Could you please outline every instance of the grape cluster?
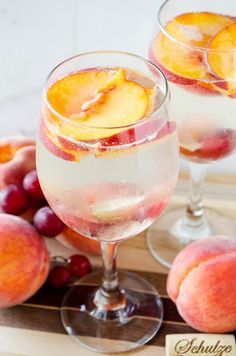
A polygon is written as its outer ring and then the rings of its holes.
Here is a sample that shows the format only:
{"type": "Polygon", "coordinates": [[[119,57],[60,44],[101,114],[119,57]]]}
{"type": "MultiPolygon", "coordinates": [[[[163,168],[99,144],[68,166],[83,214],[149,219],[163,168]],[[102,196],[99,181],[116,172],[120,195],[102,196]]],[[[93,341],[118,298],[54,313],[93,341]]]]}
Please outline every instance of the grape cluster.
{"type": "Polygon", "coordinates": [[[91,265],[87,257],[82,255],[72,255],[66,260],[64,260],[64,265],[57,265],[51,269],[49,276],[48,281],[49,284],[56,288],[62,288],[68,286],[68,285],[75,277],[79,277],[80,278],[90,273],[91,271],[91,265]]]}
{"type": "Polygon", "coordinates": [[[35,214],[33,218],[33,223],[38,232],[43,235],[49,237],[54,237],[61,233],[65,227],[64,223],[60,220],[50,207],[47,206],[47,202],[41,189],[36,170],[34,170],[25,175],[23,180],[22,185],[11,184],[0,190],[0,208],[2,212],[15,215],[20,215],[24,213],[29,207],[33,208],[38,209],[35,214]]]}

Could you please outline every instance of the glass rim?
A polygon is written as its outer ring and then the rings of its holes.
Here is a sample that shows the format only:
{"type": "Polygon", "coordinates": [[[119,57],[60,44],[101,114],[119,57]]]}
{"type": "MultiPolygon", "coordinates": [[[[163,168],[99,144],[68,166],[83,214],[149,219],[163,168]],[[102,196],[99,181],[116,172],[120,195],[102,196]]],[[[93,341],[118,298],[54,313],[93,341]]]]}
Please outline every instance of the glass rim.
{"type": "Polygon", "coordinates": [[[68,123],[77,127],[85,128],[90,129],[103,130],[122,129],[136,126],[154,118],[158,112],[162,110],[169,98],[169,88],[167,80],[163,72],[159,67],[149,60],[142,57],[136,54],[124,51],[108,50],[98,50],[94,51],[83,52],[78,54],[70,57],[64,60],[54,67],[49,73],[46,78],[43,88],[43,98],[46,105],[49,110],[60,119],[64,122],[68,123]],[[48,90],[47,85],[52,75],[58,68],[62,66],[67,62],[76,58],[89,55],[95,55],[98,54],[114,54],[127,56],[132,57],[147,63],[147,64],[152,66],[161,76],[163,80],[164,84],[165,92],[162,101],[156,110],[150,114],[146,115],[141,119],[133,123],[125,125],[115,126],[98,126],[83,124],[84,123],[73,122],[67,117],[59,113],[53,106],[49,101],[47,93],[48,90]]]}
{"type": "Polygon", "coordinates": [[[162,22],[161,17],[162,12],[167,4],[174,0],[165,0],[159,8],[157,17],[159,26],[161,30],[169,39],[182,46],[192,50],[201,52],[210,53],[232,53],[236,52],[236,47],[234,48],[220,48],[222,49],[204,47],[196,46],[188,44],[187,44],[184,42],[178,40],[165,29],[165,24],[162,22]]]}

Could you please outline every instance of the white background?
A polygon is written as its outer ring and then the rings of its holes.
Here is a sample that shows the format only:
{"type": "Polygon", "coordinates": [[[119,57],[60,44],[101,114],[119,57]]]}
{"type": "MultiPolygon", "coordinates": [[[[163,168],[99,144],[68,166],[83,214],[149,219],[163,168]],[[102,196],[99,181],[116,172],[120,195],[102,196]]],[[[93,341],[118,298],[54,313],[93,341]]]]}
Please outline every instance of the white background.
{"type": "MultiPolygon", "coordinates": [[[[103,49],[111,49],[131,51],[146,57],[148,45],[156,27],[157,10],[162,0],[28,0],[0,0],[0,136],[21,132],[27,134],[35,133],[39,116],[41,91],[46,75],[60,61],[79,52],[103,49]]],[[[210,167],[210,171],[236,174],[235,155],[210,167]]]]}

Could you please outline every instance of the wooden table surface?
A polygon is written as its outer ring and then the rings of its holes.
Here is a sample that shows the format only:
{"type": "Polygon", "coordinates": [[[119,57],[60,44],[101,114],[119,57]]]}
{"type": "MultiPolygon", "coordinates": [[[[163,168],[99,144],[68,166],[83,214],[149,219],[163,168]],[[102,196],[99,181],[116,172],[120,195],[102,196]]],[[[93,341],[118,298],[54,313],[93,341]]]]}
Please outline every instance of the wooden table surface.
{"type": "MultiPolygon", "coordinates": [[[[21,305],[0,311],[0,356],[6,355],[37,356],[65,356],[66,354],[84,356],[96,354],[83,348],[66,334],[60,320],[59,311],[61,300],[67,289],[57,290],[45,285],[40,291],[29,300],[21,305]]],[[[157,335],[145,346],[135,351],[122,354],[133,355],[153,355],[164,356],[165,352],[165,335],[175,333],[192,333],[197,331],[188,326],[179,315],[174,304],[168,297],[166,291],[166,279],[168,270],[157,262],[151,255],[146,245],[145,231],[143,233],[120,244],[118,255],[118,268],[134,271],[145,278],[156,287],[162,298],[165,310],[163,323],[161,328],[157,335]]],[[[208,179],[205,185],[205,196],[204,201],[207,206],[212,207],[219,211],[223,212],[236,221],[236,177],[215,176],[211,175],[208,179]]],[[[187,204],[187,178],[186,174],[182,174],[177,187],[176,192],[169,207],[187,204]]],[[[47,241],[51,256],[58,255],[70,256],[73,252],[52,239],[47,241]]],[[[101,261],[100,257],[89,257],[95,269],[101,265],[101,261]]]]}

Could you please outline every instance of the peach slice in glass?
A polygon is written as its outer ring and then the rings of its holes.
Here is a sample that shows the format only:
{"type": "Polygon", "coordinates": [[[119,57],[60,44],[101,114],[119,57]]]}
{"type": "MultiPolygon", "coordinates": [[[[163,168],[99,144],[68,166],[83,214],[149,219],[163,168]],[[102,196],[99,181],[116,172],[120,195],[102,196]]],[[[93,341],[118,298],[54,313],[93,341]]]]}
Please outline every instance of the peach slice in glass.
{"type": "Polygon", "coordinates": [[[150,108],[150,104],[153,93],[152,88],[146,88],[134,81],[128,80],[123,69],[110,69],[102,70],[98,70],[90,70],[78,72],[63,78],[54,84],[48,91],[48,99],[53,106],[59,113],[68,118],[66,123],[60,124],[59,120],[55,120],[60,132],[64,136],[68,136],[76,140],[93,140],[108,137],[125,130],[117,127],[132,124],[143,118],[150,108]],[[114,129],[104,129],[104,127],[114,127],[114,129]]]}
{"type": "Polygon", "coordinates": [[[236,92],[236,37],[236,22],[234,22],[225,27],[218,32],[211,40],[209,44],[209,48],[210,50],[207,57],[208,63],[211,69],[215,76],[226,81],[226,91],[228,95],[234,95],[236,92]]]}
{"type": "Polygon", "coordinates": [[[155,120],[151,121],[147,121],[146,124],[124,131],[119,134],[113,136],[100,141],[101,144],[96,151],[96,158],[103,157],[110,159],[136,151],[138,146],[138,150],[150,149],[156,144],[158,144],[165,139],[169,139],[172,134],[176,131],[176,124],[174,121],[170,122],[166,122],[161,125],[161,120],[155,120]],[[145,140],[140,141],[141,136],[145,140]],[[118,145],[122,145],[120,149],[119,149],[118,145]],[[118,146],[115,150],[113,146],[118,146]],[[110,147],[113,147],[111,151],[110,147]]]}
{"type": "Polygon", "coordinates": [[[81,158],[83,158],[88,152],[85,150],[74,145],[65,139],[59,136],[55,135],[50,131],[46,128],[45,122],[44,124],[42,120],[39,132],[40,139],[41,139],[45,147],[52,153],[56,156],[64,160],[72,161],[76,161],[79,162],[81,158]]]}
{"type": "Polygon", "coordinates": [[[178,16],[166,24],[165,31],[173,38],[169,38],[166,34],[162,33],[159,34],[154,41],[153,48],[153,53],[156,57],[158,62],[170,73],[172,74],[170,80],[179,84],[194,84],[194,80],[204,80],[207,74],[207,68],[204,61],[203,52],[199,49],[207,47],[210,38],[216,34],[221,29],[234,21],[230,17],[212,13],[204,12],[200,12],[198,13],[185,13],[178,16]]]}

